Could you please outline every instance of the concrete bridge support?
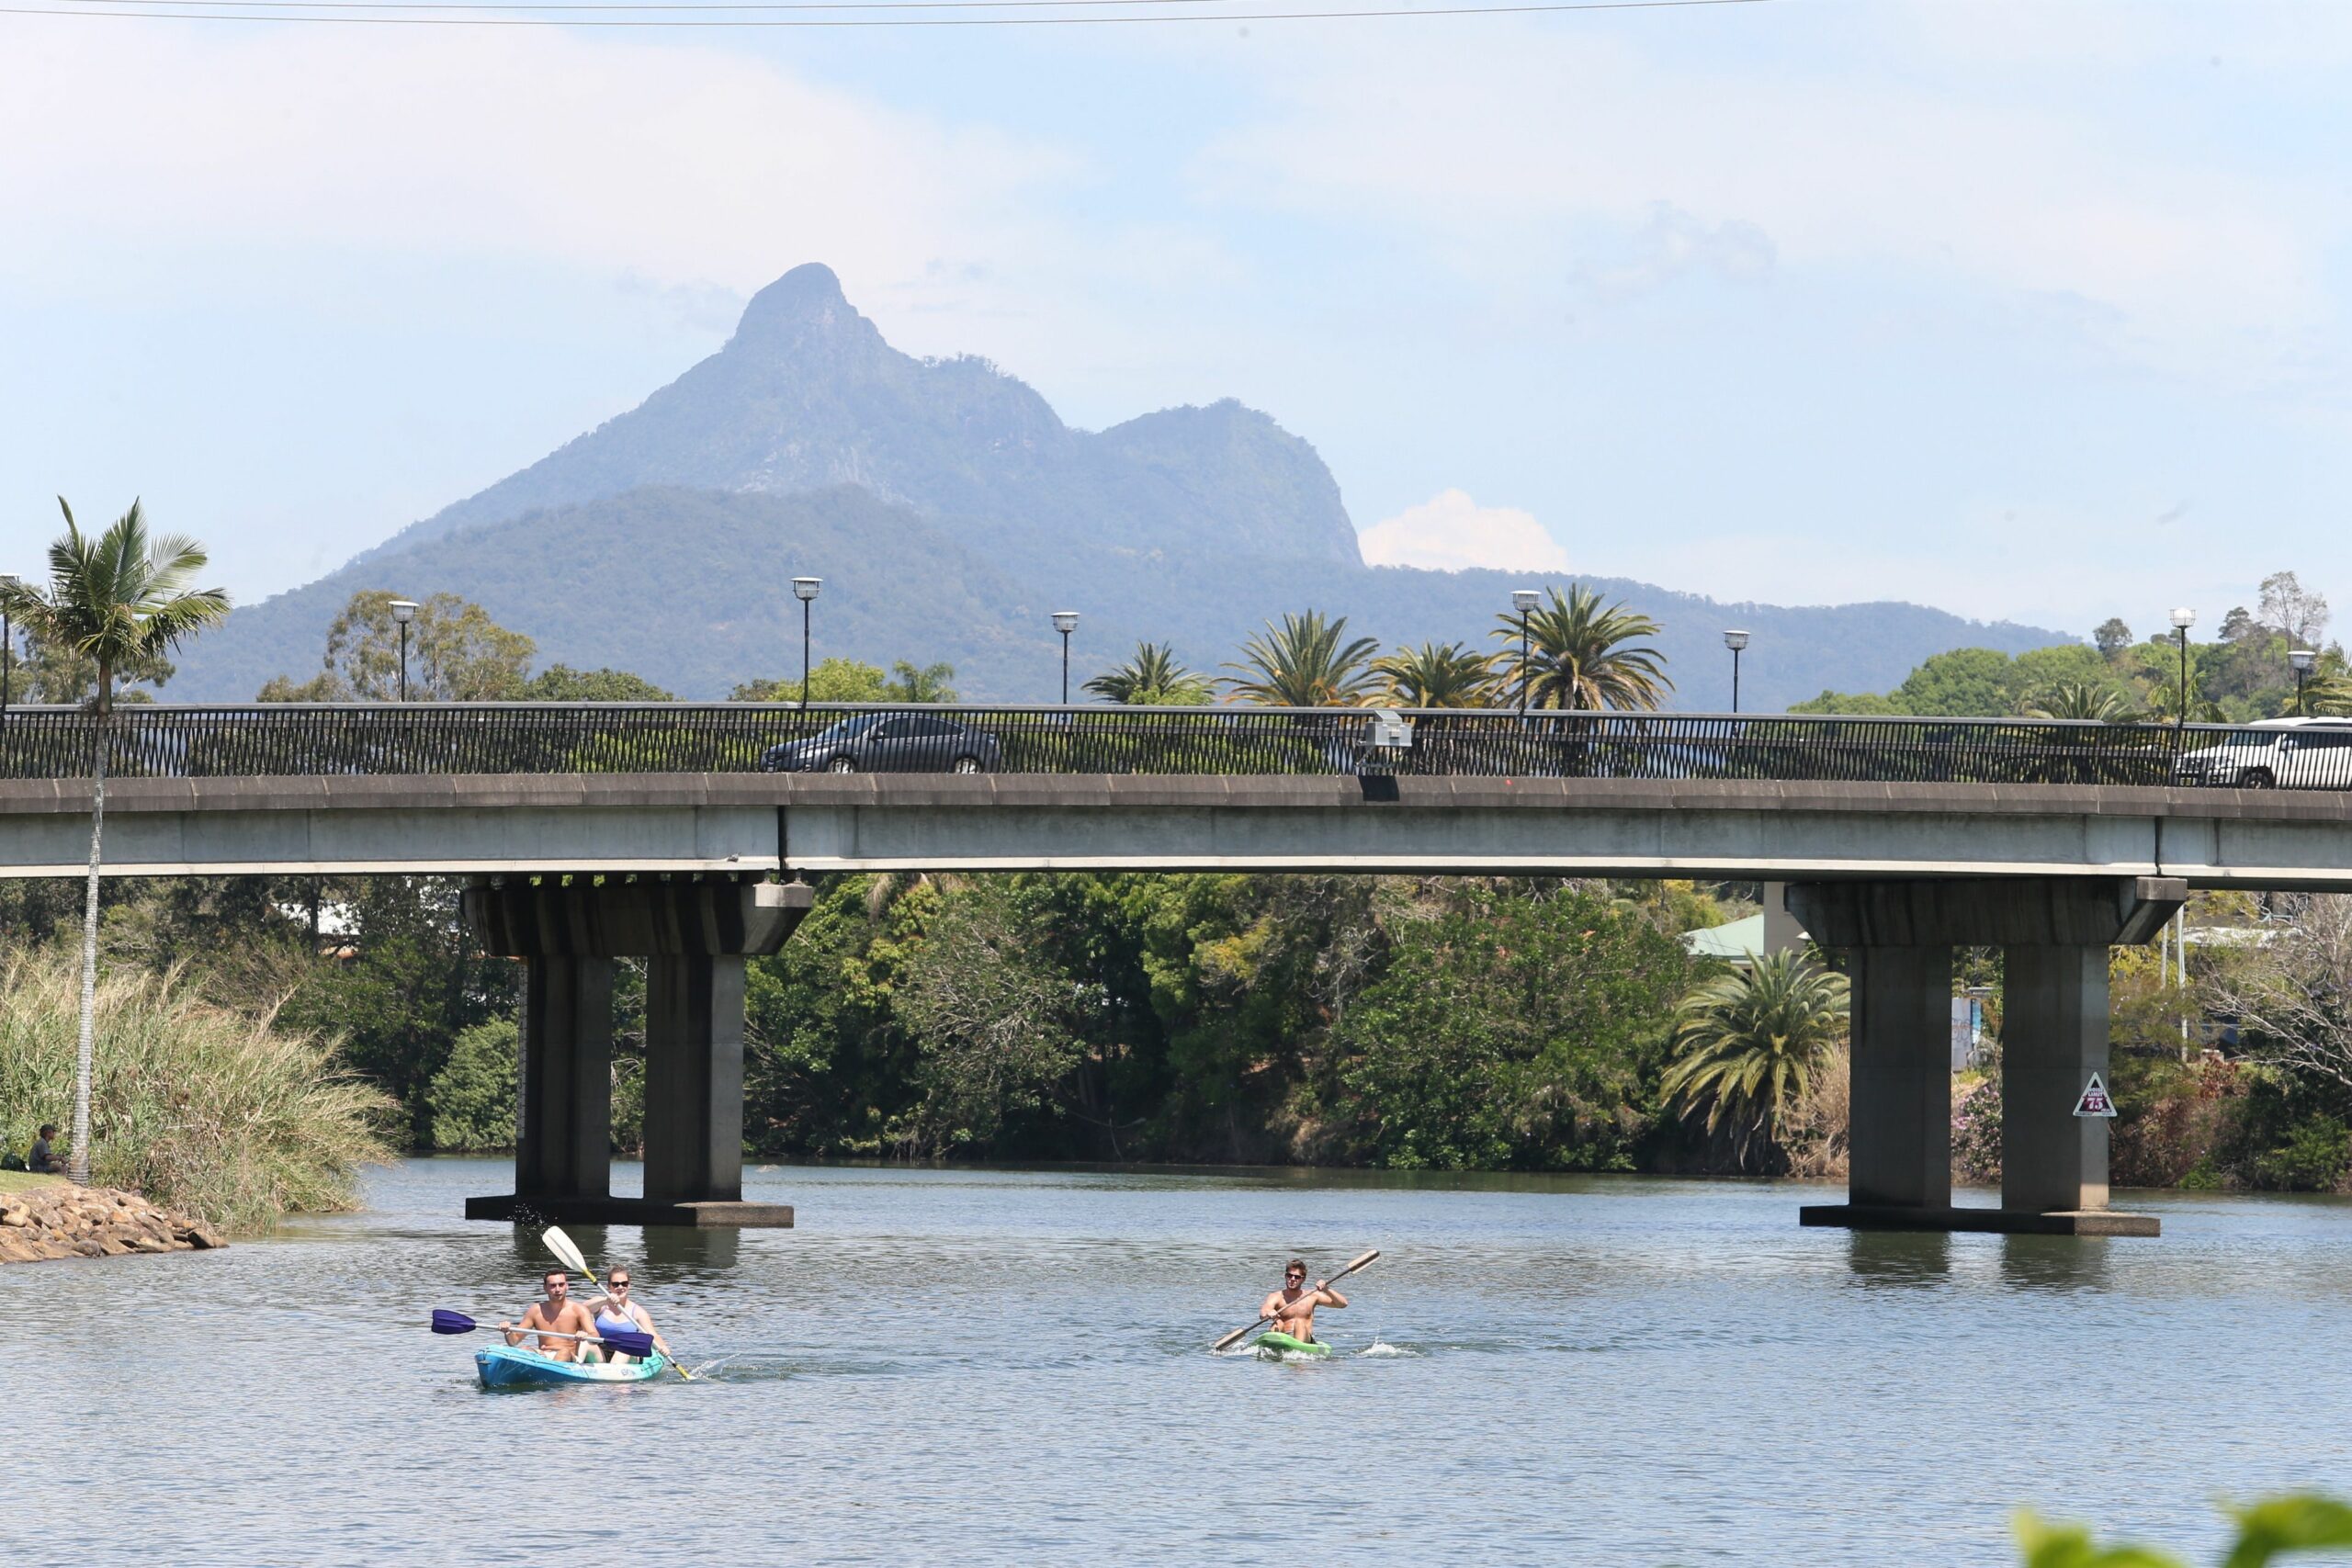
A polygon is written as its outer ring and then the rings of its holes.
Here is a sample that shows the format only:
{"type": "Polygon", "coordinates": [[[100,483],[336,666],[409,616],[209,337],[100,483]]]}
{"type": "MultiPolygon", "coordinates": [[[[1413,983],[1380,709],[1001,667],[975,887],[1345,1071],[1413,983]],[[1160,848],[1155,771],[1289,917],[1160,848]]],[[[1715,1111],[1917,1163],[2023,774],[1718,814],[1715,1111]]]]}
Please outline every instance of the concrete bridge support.
{"type": "Polygon", "coordinates": [[[666,879],[598,881],[588,875],[479,882],[464,894],[465,918],[491,952],[526,961],[515,1192],[468,1200],[467,1217],[497,1220],[537,1217],[560,1223],[711,1225],[790,1225],[790,1206],[743,1202],[741,1189],[745,958],[778,950],[812,904],[811,888],[724,874],[666,879]],[[645,1194],[633,1200],[610,1195],[610,1065],[614,962],[624,955],[647,959],[645,1194]]]}
{"type": "Polygon", "coordinates": [[[2073,1114],[2091,1074],[2108,1072],[2108,948],[2151,940],[2188,895],[2179,878],[2138,877],[1792,884],[1786,903],[1819,944],[1849,952],[1853,994],[1849,1202],[1804,1208],[1803,1224],[1868,1228],[2154,1235],[2156,1220],[2108,1209],[2108,1122],[2073,1114]],[[1952,1207],[1950,1185],[1951,949],[1965,945],[2004,948],[2003,1201],[1998,1209],[1952,1207]]]}

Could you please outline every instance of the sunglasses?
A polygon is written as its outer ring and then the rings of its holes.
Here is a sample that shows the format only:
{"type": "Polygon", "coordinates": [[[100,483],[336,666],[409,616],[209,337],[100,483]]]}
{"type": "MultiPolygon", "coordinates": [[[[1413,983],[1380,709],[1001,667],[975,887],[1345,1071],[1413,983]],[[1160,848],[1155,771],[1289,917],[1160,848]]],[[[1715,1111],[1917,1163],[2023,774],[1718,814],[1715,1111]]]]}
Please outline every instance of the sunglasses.
{"type": "Polygon", "coordinates": [[[615,1280],[608,1278],[606,1283],[614,1289],[628,1289],[631,1281],[626,1279],[615,1280]]]}

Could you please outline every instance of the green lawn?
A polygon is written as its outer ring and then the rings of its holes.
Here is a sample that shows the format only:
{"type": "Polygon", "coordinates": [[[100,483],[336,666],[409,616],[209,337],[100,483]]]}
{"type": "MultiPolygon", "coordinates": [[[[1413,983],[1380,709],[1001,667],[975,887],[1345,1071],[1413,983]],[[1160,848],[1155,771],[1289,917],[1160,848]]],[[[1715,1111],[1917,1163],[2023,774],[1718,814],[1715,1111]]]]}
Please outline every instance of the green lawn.
{"type": "Polygon", "coordinates": [[[63,1184],[67,1179],[64,1176],[12,1171],[0,1171],[0,1193],[28,1190],[46,1186],[63,1184]]]}

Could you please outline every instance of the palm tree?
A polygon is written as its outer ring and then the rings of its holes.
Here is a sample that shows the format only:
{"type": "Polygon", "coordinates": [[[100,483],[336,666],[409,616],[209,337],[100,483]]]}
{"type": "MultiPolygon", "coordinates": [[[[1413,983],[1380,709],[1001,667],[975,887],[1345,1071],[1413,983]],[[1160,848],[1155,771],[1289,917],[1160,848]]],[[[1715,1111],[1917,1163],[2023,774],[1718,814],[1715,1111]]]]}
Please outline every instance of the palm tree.
{"type": "Polygon", "coordinates": [[[1343,642],[1346,616],[1327,621],[1319,612],[1309,611],[1301,615],[1284,615],[1279,629],[1271,622],[1244,644],[1242,662],[1229,662],[1224,667],[1244,672],[1241,678],[1227,678],[1229,696],[1276,707],[1359,706],[1374,689],[1369,665],[1378,644],[1369,637],[1343,642]]]}
{"type": "Polygon", "coordinates": [[[1457,642],[1440,645],[1429,641],[1417,648],[1404,649],[1374,662],[1371,670],[1385,682],[1385,696],[1396,706],[1417,708],[1487,706],[1498,690],[1494,658],[1475,653],[1457,642]]]}
{"type": "Polygon", "coordinates": [[[81,1005],[69,1173],[74,1182],[87,1185],[90,1168],[89,1129],[93,1070],[96,947],[104,803],[116,672],[156,660],[184,638],[225,618],[230,605],[226,593],[217,589],[189,590],[187,583],[209,563],[207,554],[194,540],[178,535],[150,538],[139,502],[96,539],[81,534],[70,508],[61,496],[68,533],[50,547],[51,583],[45,592],[24,582],[0,586],[8,612],[33,636],[95,663],[92,832],[84,920],[81,1005]]]}
{"type": "Polygon", "coordinates": [[[892,677],[885,684],[885,694],[888,701],[910,704],[954,704],[957,699],[957,694],[951,684],[956,671],[952,664],[941,662],[919,668],[910,661],[902,660],[894,662],[892,677]]]}
{"type": "Polygon", "coordinates": [[[2141,715],[2129,700],[2112,686],[2098,682],[2074,681],[2058,682],[2030,701],[2023,709],[2022,716],[2061,720],[2088,720],[2114,724],[2134,722],[2141,715]]]}
{"type": "Polygon", "coordinates": [[[1680,1101],[1687,1115],[1706,1105],[1708,1132],[1728,1123],[1735,1129],[1743,1164],[1751,1140],[1759,1133],[1778,1143],[1789,1115],[1806,1090],[1811,1076],[1846,1033],[1850,1010],[1846,978],[1795,953],[1759,953],[1747,971],[1725,974],[1701,985],[1678,1006],[1677,1056],[1661,1079],[1661,1091],[1680,1101]]]}
{"type": "MultiPolygon", "coordinates": [[[[1603,606],[1597,592],[1575,584],[1565,600],[1556,588],[1550,590],[1551,605],[1529,612],[1524,622],[1530,648],[1526,675],[1530,705],[1573,709],[1655,709],[1673,683],[1662,671],[1663,656],[1653,647],[1622,645],[1657,635],[1661,628],[1648,617],[1624,609],[1622,603],[1603,606]]],[[[1515,660],[1523,624],[1518,615],[1505,613],[1492,636],[1512,646],[1500,661],[1508,666],[1515,660]]]]}
{"type": "Polygon", "coordinates": [[[1118,705],[1196,705],[1205,703],[1211,694],[1209,681],[1188,671],[1174,658],[1170,645],[1142,642],[1128,661],[1085,682],[1082,688],[1118,705]]]}

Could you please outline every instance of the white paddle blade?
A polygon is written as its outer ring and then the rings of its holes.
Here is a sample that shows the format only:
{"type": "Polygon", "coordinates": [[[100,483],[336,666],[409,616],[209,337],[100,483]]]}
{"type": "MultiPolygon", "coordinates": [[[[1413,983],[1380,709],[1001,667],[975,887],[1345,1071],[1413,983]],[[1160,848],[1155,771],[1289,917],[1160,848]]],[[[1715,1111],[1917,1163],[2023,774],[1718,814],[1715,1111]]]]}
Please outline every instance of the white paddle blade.
{"type": "Polygon", "coordinates": [[[585,1275],[589,1274],[583,1254],[562,1229],[551,1226],[543,1232],[543,1242],[555,1256],[571,1270],[585,1275]]]}
{"type": "Polygon", "coordinates": [[[1337,1278],[1351,1274],[1361,1269],[1378,1258],[1381,1255],[1377,1248],[1366,1252],[1351,1262],[1337,1278]]]}

